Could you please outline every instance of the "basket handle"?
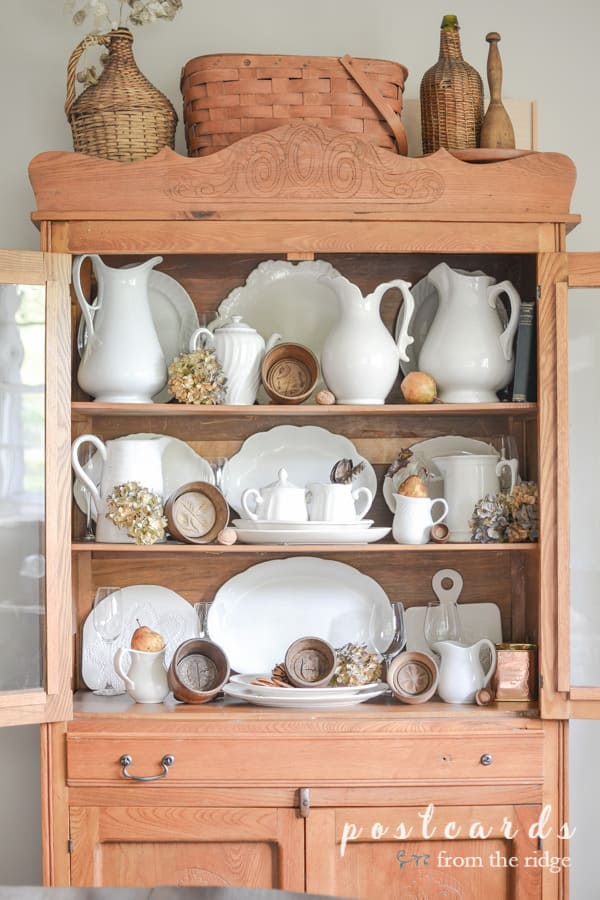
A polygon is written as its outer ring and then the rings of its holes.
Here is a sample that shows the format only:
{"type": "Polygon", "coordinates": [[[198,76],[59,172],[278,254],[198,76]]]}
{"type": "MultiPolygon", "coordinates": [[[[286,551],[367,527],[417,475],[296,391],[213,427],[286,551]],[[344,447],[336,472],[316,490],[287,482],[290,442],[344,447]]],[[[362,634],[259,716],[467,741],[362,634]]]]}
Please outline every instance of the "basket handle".
{"type": "Polygon", "coordinates": [[[75,100],[75,78],[77,66],[80,58],[84,51],[89,47],[95,44],[100,44],[108,47],[110,44],[110,35],[91,33],[86,36],[77,46],[72,53],[69,59],[67,69],[67,91],[65,105],[65,113],[68,120],[75,100]]]}
{"type": "Polygon", "coordinates": [[[367,75],[359,63],[348,54],[338,59],[353,80],[356,82],[390,127],[394,135],[397,145],[399,154],[406,156],[408,152],[408,144],[405,130],[399,116],[379,91],[377,86],[367,75]]]}

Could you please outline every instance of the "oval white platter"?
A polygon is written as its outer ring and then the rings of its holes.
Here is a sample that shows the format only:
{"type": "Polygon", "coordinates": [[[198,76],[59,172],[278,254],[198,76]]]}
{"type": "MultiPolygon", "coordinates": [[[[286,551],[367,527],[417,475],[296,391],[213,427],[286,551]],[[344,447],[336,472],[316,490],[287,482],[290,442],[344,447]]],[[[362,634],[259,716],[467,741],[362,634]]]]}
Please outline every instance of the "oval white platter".
{"type": "MultiPolygon", "coordinates": [[[[199,326],[198,315],[193,302],[187,292],[180,283],[165,273],[153,269],[149,274],[148,293],[150,309],[153,321],[167,367],[179,353],[187,351],[191,335],[199,326]]],[[[79,325],[77,339],[79,352],[82,353],[87,340],[87,333],[85,321],[82,316],[79,325]]],[[[152,398],[154,403],[166,403],[173,399],[167,385],[152,398]]]]}
{"type": "Polygon", "coordinates": [[[241,700],[254,705],[276,708],[307,709],[324,709],[343,708],[361,703],[384,694],[387,689],[387,685],[371,685],[372,690],[341,697],[326,697],[322,698],[308,697],[298,699],[288,696],[291,692],[283,690],[280,696],[268,697],[254,693],[248,688],[228,682],[223,689],[225,694],[235,699],[241,700]]]}
{"type": "Polygon", "coordinates": [[[375,472],[370,463],[360,455],[352,442],[343,435],[333,433],[319,426],[301,426],[281,425],[252,435],[246,439],[238,452],[228,460],[224,475],[224,491],[226,499],[240,517],[246,518],[241,506],[241,494],[248,488],[261,488],[277,480],[278,470],[282,467],[286,468],[290,482],[302,487],[311,482],[329,482],[331,469],[340,458],[351,458],[355,465],[359,462],[365,462],[365,467],[352,482],[354,488],[365,486],[370,489],[374,498],[377,490],[377,480],[375,472]]]}
{"type": "Polygon", "coordinates": [[[339,528],[335,526],[325,529],[314,530],[306,529],[277,529],[277,523],[272,523],[273,528],[260,530],[235,526],[237,537],[240,542],[253,545],[270,544],[306,545],[313,544],[363,544],[373,543],[383,539],[388,536],[392,529],[388,527],[379,527],[375,528],[361,527],[359,522],[354,528],[339,528]]]}
{"type": "Polygon", "coordinates": [[[344,563],[313,557],[292,557],[257,564],[229,579],[217,592],[208,614],[208,629],[211,639],[223,648],[234,671],[243,674],[269,671],[284,660],[286,651],[293,641],[307,635],[326,639],[336,649],[349,642],[366,643],[369,649],[382,652],[390,645],[394,631],[392,611],[387,594],[375,580],[344,563]]]}
{"type": "Polygon", "coordinates": [[[317,531],[326,531],[331,532],[332,529],[344,529],[355,530],[358,528],[369,528],[374,524],[374,520],[368,519],[363,519],[352,522],[345,522],[321,521],[313,520],[305,522],[292,522],[265,520],[237,519],[233,519],[232,523],[234,526],[248,530],[271,531],[275,529],[282,531],[286,530],[310,532],[317,531]]]}
{"type": "Polygon", "coordinates": [[[231,675],[230,682],[247,688],[251,693],[268,697],[281,697],[284,690],[291,699],[299,699],[306,698],[310,699],[340,697],[348,697],[354,694],[368,693],[373,691],[376,687],[387,687],[380,682],[374,682],[363,685],[303,688],[289,686],[283,687],[251,683],[258,678],[267,679],[271,677],[269,673],[239,675],[231,675]]]}
{"type": "Polygon", "coordinates": [[[176,592],[159,585],[132,585],[121,589],[123,609],[123,629],[119,638],[110,646],[95,632],[92,611],[84,621],[82,636],[82,677],[86,685],[92,690],[104,687],[109,676],[114,684],[124,687],[122,680],[112,670],[112,660],[119,647],[129,648],[133,633],[139,624],[145,625],[161,634],[166,644],[165,663],[168,668],[174,652],[181,642],[198,635],[198,616],[193,606],[176,592]]]}
{"type": "MultiPolygon", "coordinates": [[[[133,439],[138,440],[154,440],[160,442],[162,470],[165,500],[182,485],[194,481],[202,481],[214,485],[215,479],[213,470],[209,463],[192,449],[187,443],[174,437],[149,433],[137,433],[123,436],[115,440],[133,439]]],[[[84,468],[98,488],[100,486],[102,472],[102,459],[96,450],[84,468]]],[[[87,492],[79,480],[75,479],[72,492],[77,505],[82,512],[86,513],[87,492]]],[[[92,516],[96,520],[96,511],[92,501],[92,516]]]]}
{"type": "MultiPolygon", "coordinates": [[[[310,260],[297,263],[281,260],[269,260],[259,264],[249,275],[244,285],[235,288],[219,305],[218,311],[221,318],[239,315],[262,335],[266,342],[273,333],[281,334],[283,340],[302,344],[312,350],[319,361],[325,338],[339,317],[337,296],[332,288],[318,280],[321,275],[335,276],[340,273],[325,260],[310,260]]],[[[268,403],[269,399],[261,387],[258,400],[262,403],[268,403]]],[[[323,381],[319,379],[314,392],[324,387],[323,381]]]]}
{"type": "MultiPolygon", "coordinates": [[[[415,443],[410,448],[413,453],[414,463],[423,465],[434,477],[430,487],[429,494],[431,498],[443,496],[443,480],[439,470],[432,460],[436,456],[445,456],[457,454],[496,454],[497,452],[491,444],[479,440],[459,436],[449,435],[429,439],[415,443]]],[[[395,504],[392,495],[397,492],[399,486],[408,476],[416,471],[415,465],[411,468],[412,463],[400,470],[392,477],[386,476],[383,483],[382,492],[387,505],[391,511],[395,513],[395,504]]]]}

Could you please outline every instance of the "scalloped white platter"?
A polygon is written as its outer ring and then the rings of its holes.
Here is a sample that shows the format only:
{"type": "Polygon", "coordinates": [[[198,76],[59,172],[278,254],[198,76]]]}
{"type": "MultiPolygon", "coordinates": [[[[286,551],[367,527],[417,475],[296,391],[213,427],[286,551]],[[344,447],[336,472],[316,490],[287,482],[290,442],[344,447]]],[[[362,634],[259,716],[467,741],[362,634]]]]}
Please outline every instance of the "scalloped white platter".
{"type": "Polygon", "coordinates": [[[271,677],[270,673],[231,675],[230,682],[245,687],[254,694],[269,697],[281,697],[284,690],[291,699],[309,698],[310,699],[340,697],[348,697],[354,694],[368,693],[377,687],[387,687],[381,682],[373,682],[366,685],[313,687],[303,688],[292,686],[282,687],[258,684],[252,684],[253,681],[260,678],[267,679],[271,677]]]}
{"type": "Polygon", "coordinates": [[[198,635],[198,616],[192,604],[172,590],[156,585],[132,585],[121,589],[123,608],[123,629],[119,638],[110,647],[95,631],[93,621],[93,610],[85,619],[82,635],[82,679],[90,690],[102,688],[109,679],[124,690],[124,683],[113,670],[112,660],[119,647],[129,648],[133,631],[138,627],[138,621],[161,634],[166,644],[165,663],[167,668],[177,647],[184,641],[198,635]]]}
{"type": "MultiPolygon", "coordinates": [[[[162,470],[165,500],[175,491],[184,484],[195,481],[201,481],[215,485],[215,475],[209,463],[192,449],[186,442],[170,436],[147,433],[136,433],[116,438],[116,440],[132,439],[141,440],[155,440],[160,442],[162,470]]],[[[90,459],[83,467],[96,485],[100,486],[102,471],[102,460],[98,451],[95,451],[90,459]]],[[[79,480],[75,479],[73,487],[73,493],[76,504],[82,512],[86,513],[87,492],[79,480]]],[[[96,520],[96,511],[93,501],[91,505],[93,519],[96,520]]]]}
{"type": "Polygon", "coordinates": [[[245,440],[238,452],[228,460],[224,476],[224,493],[228,502],[242,519],[246,517],[241,506],[241,494],[248,488],[261,488],[277,480],[279,468],[285,467],[290,482],[302,487],[311,482],[329,482],[331,469],[336,462],[343,458],[351,458],[355,465],[359,462],[365,462],[365,467],[352,482],[354,489],[364,485],[370,489],[374,498],[377,490],[377,480],[375,472],[370,463],[360,455],[352,442],[343,435],[333,433],[319,426],[303,426],[281,425],[262,432],[255,433],[245,440]]]}
{"type": "MultiPolygon", "coordinates": [[[[179,282],[165,273],[152,269],[149,274],[148,295],[151,315],[167,367],[179,353],[187,351],[191,336],[199,325],[198,315],[193,302],[188,293],[179,282]]],[[[82,316],[78,329],[77,340],[78,352],[82,353],[87,341],[87,331],[85,321],[82,316]]],[[[154,403],[167,403],[174,398],[166,385],[152,398],[154,403]]]]}
{"type": "MultiPolygon", "coordinates": [[[[227,319],[234,315],[241,315],[246,323],[255,328],[266,342],[273,333],[280,334],[283,340],[302,344],[312,350],[319,361],[325,338],[339,317],[337,296],[332,288],[318,280],[321,275],[335,276],[340,273],[325,260],[311,260],[295,263],[282,260],[269,260],[261,263],[250,273],[244,285],[235,288],[218,306],[219,317],[227,319]]],[[[259,393],[259,403],[270,403],[269,399],[262,387],[259,393]]],[[[320,377],[313,394],[325,386],[320,377]]]]}
{"type": "Polygon", "coordinates": [[[273,528],[260,530],[235,526],[237,537],[240,542],[253,545],[272,544],[294,545],[327,544],[364,544],[373,543],[383,539],[388,536],[392,529],[388,527],[365,528],[360,521],[353,527],[340,528],[336,526],[330,526],[329,529],[322,528],[318,530],[302,529],[277,529],[278,523],[271,523],[273,528]]]}
{"type": "Polygon", "coordinates": [[[225,694],[234,699],[241,700],[254,705],[276,708],[309,709],[329,709],[350,707],[386,693],[387,685],[371,685],[371,690],[346,696],[326,697],[310,697],[296,698],[290,695],[292,691],[282,690],[280,695],[272,697],[254,693],[250,688],[228,682],[223,689],[225,694]]]}
{"type": "Polygon", "coordinates": [[[394,634],[393,615],[387,594],[375,580],[347,564],[315,557],[291,557],[259,563],[232,577],[217,592],[208,614],[208,629],[211,639],[223,648],[234,671],[241,674],[269,671],[284,659],[286,650],[297,639],[307,636],[321,637],[337,649],[347,643],[366,643],[370,650],[382,652],[389,646],[394,634]]]}

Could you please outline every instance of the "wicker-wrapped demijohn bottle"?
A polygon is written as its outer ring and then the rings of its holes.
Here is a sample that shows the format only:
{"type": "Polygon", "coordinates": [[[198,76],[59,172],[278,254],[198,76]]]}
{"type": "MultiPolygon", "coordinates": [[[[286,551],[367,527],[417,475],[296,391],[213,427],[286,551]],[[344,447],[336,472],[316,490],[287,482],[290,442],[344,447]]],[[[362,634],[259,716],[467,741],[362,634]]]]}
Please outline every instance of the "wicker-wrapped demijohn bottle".
{"type": "Polygon", "coordinates": [[[423,76],[420,88],[422,143],[424,154],[434,152],[441,147],[448,149],[468,149],[478,147],[483,114],[483,84],[479,73],[463,59],[460,42],[459,25],[456,15],[445,15],[442,20],[438,61],[423,76]]]}

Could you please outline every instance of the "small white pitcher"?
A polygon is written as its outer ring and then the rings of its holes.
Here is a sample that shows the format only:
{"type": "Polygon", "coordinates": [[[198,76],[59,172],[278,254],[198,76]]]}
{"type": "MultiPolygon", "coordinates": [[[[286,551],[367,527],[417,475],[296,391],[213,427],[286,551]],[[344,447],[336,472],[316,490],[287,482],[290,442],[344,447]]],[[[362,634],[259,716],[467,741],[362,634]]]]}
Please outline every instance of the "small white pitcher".
{"type": "Polygon", "coordinates": [[[310,521],[324,521],[340,523],[348,523],[361,520],[365,516],[371,505],[373,498],[371,490],[364,485],[353,491],[350,484],[332,483],[309,483],[307,487],[307,502],[310,521]]]}
{"type": "Polygon", "coordinates": [[[162,451],[163,438],[138,439],[132,438],[110,440],[105,443],[94,434],[84,434],[74,440],[72,447],[72,465],[76,476],[89,492],[97,512],[96,542],[129,543],[133,542],[125,530],[117,527],[106,515],[106,500],[117,485],[132,481],[138,482],[141,486],[153,492],[162,498],[164,490],[162,468],[162,451]],[[79,449],[83,443],[91,443],[97,450],[102,463],[99,489],[80,463],[78,456],[79,449]]]}
{"type": "Polygon", "coordinates": [[[396,503],[392,532],[395,541],[401,544],[427,544],[430,539],[431,527],[443,521],[448,513],[448,503],[442,498],[411,497],[398,494],[393,494],[396,503]],[[442,513],[436,519],[432,519],[432,508],[439,503],[442,507],[442,513]]]}
{"type": "Polygon", "coordinates": [[[118,648],[114,658],[114,668],[119,677],[123,679],[128,694],[138,703],[158,703],[163,701],[169,693],[165,663],[165,654],[166,648],[154,652],[140,651],[128,648],[118,648]],[[124,671],[124,660],[129,654],[131,662],[128,672],[124,671]]]}
{"type": "Polygon", "coordinates": [[[473,703],[477,692],[482,688],[487,686],[495,670],[496,662],[496,647],[489,639],[483,638],[470,646],[466,646],[458,642],[449,640],[433,643],[432,648],[441,658],[439,673],[438,694],[443,701],[449,703],[473,703]],[[491,655],[491,661],[487,672],[484,671],[480,656],[481,647],[487,647],[491,655]]]}

